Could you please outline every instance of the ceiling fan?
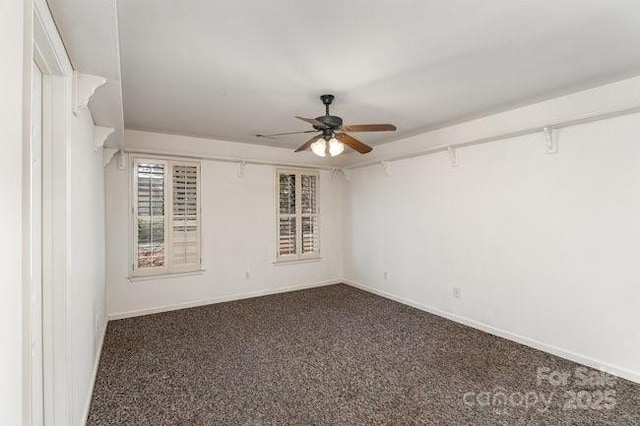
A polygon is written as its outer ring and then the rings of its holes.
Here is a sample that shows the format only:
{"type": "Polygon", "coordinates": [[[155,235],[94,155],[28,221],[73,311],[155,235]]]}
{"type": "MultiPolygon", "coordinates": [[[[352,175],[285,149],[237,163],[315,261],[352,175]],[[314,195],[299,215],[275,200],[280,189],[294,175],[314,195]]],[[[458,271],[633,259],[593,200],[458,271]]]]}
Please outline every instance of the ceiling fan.
{"type": "Polygon", "coordinates": [[[295,152],[299,152],[311,148],[312,152],[318,156],[325,157],[327,153],[331,156],[336,156],[342,153],[345,144],[361,154],[369,153],[373,148],[345,133],[346,132],[364,132],[395,131],[396,127],[392,124],[367,124],[343,125],[342,117],[330,115],[329,108],[334,99],[334,95],[328,94],[319,96],[326,109],[326,115],[314,118],[308,118],[297,116],[295,117],[312,125],[314,130],[295,132],[282,133],[267,135],[257,134],[256,137],[272,137],[296,134],[321,132],[296,149],[295,152]]]}

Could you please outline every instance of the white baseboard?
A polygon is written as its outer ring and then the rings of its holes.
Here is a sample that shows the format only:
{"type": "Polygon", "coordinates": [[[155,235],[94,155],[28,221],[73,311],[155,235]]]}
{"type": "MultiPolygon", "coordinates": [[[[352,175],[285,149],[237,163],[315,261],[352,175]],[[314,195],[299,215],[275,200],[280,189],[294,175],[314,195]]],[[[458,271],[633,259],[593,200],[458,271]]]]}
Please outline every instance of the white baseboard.
{"type": "Polygon", "coordinates": [[[99,364],[104,343],[108,322],[108,318],[105,318],[104,323],[102,329],[100,333],[100,338],[96,353],[92,375],[91,381],[83,415],[83,425],[86,425],[88,418],[94,389],[95,383],[97,376],[99,364]]]}
{"type": "Polygon", "coordinates": [[[189,308],[219,303],[275,294],[318,287],[342,283],[343,281],[339,279],[335,279],[318,282],[302,284],[273,289],[267,289],[244,293],[221,296],[216,298],[175,304],[167,305],[154,308],[145,309],[123,312],[108,314],[108,320],[116,320],[158,313],[189,308]]]}
{"type": "Polygon", "coordinates": [[[640,383],[640,373],[635,372],[613,365],[551,345],[532,339],[498,328],[461,316],[429,306],[359,283],[344,279],[342,282],[354,287],[395,301],[418,309],[491,334],[500,337],[546,352],[551,354],[619,377],[636,383],[640,383]]]}

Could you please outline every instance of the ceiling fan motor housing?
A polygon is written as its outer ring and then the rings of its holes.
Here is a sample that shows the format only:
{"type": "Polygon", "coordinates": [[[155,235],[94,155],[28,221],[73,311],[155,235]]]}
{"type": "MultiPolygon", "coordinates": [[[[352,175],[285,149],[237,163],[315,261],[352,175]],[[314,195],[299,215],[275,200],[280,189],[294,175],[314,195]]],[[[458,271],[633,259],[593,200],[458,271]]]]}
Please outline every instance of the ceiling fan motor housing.
{"type": "MultiPolygon", "coordinates": [[[[341,117],[329,115],[329,107],[332,103],[334,99],[334,95],[329,94],[325,94],[320,96],[321,101],[322,101],[326,108],[326,115],[318,117],[315,120],[323,124],[331,130],[335,130],[341,126],[343,122],[341,117]]],[[[323,131],[327,134],[326,129],[319,126],[313,125],[316,130],[323,131]]]]}
{"type": "MultiPolygon", "coordinates": [[[[342,118],[337,116],[326,115],[322,116],[316,118],[316,120],[323,124],[327,127],[333,130],[339,128],[343,122],[342,118]]],[[[324,130],[321,126],[312,125],[315,129],[320,131],[324,130]]]]}

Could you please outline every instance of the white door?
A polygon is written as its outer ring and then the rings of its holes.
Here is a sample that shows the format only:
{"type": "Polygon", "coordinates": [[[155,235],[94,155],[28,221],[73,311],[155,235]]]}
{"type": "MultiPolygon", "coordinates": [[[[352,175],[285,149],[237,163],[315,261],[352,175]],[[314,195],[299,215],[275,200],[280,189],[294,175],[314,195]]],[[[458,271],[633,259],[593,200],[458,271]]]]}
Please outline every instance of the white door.
{"type": "Polygon", "coordinates": [[[37,64],[33,61],[32,68],[31,121],[30,160],[30,196],[29,203],[30,265],[29,276],[31,300],[30,310],[31,314],[31,381],[32,425],[36,426],[43,425],[43,362],[42,291],[43,287],[42,236],[42,183],[43,99],[43,79],[42,74],[37,64]]]}

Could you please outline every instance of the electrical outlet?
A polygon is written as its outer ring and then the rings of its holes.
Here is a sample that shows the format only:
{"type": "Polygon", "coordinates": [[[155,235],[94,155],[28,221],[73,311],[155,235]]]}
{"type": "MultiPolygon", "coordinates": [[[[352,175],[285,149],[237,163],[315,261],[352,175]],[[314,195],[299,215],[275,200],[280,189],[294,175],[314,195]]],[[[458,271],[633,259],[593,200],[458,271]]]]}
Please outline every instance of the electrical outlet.
{"type": "Polygon", "coordinates": [[[457,287],[454,287],[453,290],[453,297],[457,299],[460,299],[462,294],[462,292],[461,288],[457,287]]]}
{"type": "Polygon", "coordinates": [[[245,278],[246,280],[250,280],[251,276],[251,274],[248,270],[246,273],[245,271],[245,278]]]}

